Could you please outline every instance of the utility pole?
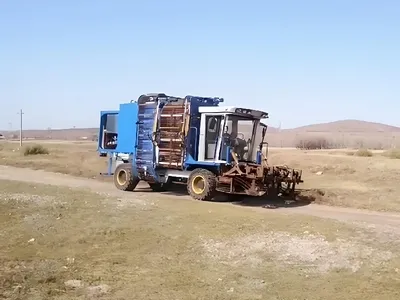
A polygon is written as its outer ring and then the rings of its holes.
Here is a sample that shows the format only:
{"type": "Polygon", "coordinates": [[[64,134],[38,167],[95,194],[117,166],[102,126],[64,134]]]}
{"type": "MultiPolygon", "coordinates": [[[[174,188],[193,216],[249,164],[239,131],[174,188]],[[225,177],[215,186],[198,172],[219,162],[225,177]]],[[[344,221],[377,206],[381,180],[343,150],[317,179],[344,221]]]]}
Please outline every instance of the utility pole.
{"type": "Polygon", "coordinates": [[[22,137],[23,127],[23,114],[24,114],[22,109],[21,108],[19,113],[18,113],[20,116],[20,147],[22,147],[22,143],[23,135],[22,137]]]}

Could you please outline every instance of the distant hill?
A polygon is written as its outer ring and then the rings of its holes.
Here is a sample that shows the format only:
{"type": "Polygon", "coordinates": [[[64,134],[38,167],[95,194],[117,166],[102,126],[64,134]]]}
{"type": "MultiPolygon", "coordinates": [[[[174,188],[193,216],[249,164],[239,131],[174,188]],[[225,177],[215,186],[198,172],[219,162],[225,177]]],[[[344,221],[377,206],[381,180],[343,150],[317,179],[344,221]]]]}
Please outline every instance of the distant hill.
{"type": "MultiPolygon", "coordinates": [[[[91,140],[94,136],[98,134],[98,128],[72,128],[70,129],[59,129],[37,130],[24,130],[23,133],[24,138],[35,139],[44,139],[65,140],[73,140],[86,139],[91,140]]],[[[19,137],[19,131],[8,131],[2,132],[3,136],[9,137],[14,135],[19,137]]]]}
{"type": "MultiPolygon", "coordinates": [[[[43,139],[66,140],[92,139],[93,137],[98,135],[99,128],[73,128],[71,129],[60,129],[42,130],[36,129],[38,130],[24,130],[23,134],[24,138],[35,139],[43,139]]],[[[19,137],[19,131],[3,131],[0,133],[9,138],[12,136],[19,137]]],[[[268,126],[268,133],[275,133],[280,131],[276,128],[268,126]]]]}
{"type": "Polygon", "coordinates": [[[280,131],[279,129],[271,126],[268,126],[267,131],[269,133],[279,133],[280,131]]]}
{"type": "Polygon", "coordinates": [[[393,126],[385,124],[356,120],[342,120],[338,121],[332,122],[327,123],[315,124],[304,126],[299,127],[291,129],[285,129],[281,131],[287,131],[299,133],[310,132],[330,132],[334,133],[341,132],[354,132],[370,133],[383,132],[387,133],[392,132],[400,132],[400,127],[393,126]]]}
{"type": "MultiPolygon", "coordinates": [[[[297,144],[299,140],[305,140],[317,137],[323,137],[339,147],[360,147],[360,145],[368,148],[377,149],[395,147],[400,147],[400,127],[392,126],[384,124],[357,120],[342,120],[333,122],[309,125],[290,129],[280,129],[269,126],[267,132],[267,140],[270,146],[275,147],[293,147],[297,144]]],[[[97,136],[98,132],[98,128],[72,128],[70,129],[24,130],[24,138],[33,139],[72,140],[94,140],[97,136]]],[[[19,135],[19,131],[1,131],[6,139],[18,139],[19,135]]]]}
{"type": "Polygon", "coordinates": [[[270,146],[275,147],[294,147],[300,142],[310,140],[317,138],[323,138],[336,148],[358,148],[363,147],[373,149],[386,149],[396,147],[400,147],[400,127],[393,126],[385,124],[356,120],[341,120],[334,122],[315,124],[289,129],[283,129],[280,131],[267,131],[267,140],[270,146]]]}

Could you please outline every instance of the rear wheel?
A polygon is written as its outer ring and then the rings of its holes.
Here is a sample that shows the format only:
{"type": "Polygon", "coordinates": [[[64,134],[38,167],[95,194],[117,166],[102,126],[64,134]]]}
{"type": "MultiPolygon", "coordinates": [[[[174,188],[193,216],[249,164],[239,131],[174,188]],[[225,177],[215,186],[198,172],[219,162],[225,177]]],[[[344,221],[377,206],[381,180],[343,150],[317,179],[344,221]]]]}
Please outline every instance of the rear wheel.
{"type": "Polygon", "coordinates": [[[130,163],[125,163],[118,165],[114,173],[114,183],[117,188],[124,191],[133,191],[136,187],[140,180],[132,174],[132,167],[130,163]]]}
{"type": "Polygon", "coordinates": [[[187,187],[188,192],[192,198],[197,200],[208,201],[213,199],[216,194],[216,178],[215,174],[208,170],[204,169],[196,169],[191,172],[188,180],[187,187]]]}

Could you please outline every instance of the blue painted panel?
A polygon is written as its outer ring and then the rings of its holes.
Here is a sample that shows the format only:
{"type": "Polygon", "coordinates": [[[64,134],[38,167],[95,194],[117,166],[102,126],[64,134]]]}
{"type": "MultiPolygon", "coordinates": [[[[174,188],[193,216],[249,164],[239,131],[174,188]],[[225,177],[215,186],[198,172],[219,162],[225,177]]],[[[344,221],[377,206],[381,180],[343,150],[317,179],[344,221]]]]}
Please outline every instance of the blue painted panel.
{"type": "Polygon", "coordinates": [[[120,107],[118,121],[118,142],[117,147],[115,151],[120,153],[124,153],[135,154],[135,149],[137,137],[138,108],[137,102],[121,104],[120,103],[120,107]]]}
{"type": "Polygon", "coordinates": [[[261,151],[257,151],[256,162],[257,164],[261,164],[262,160],[262,152],[261,151]]]}
{"type": "Polygon", "coordinates": [[[136,154],[136,166],[140,179],[159,181],[155,171],[155,156],[154,145],[152,139],[153,135],[153,131],[155,120],[155,116],[157,108],[157,102],[150,102],[146,101],[146,97],[144,97],[138,101],[139,108],[138,121],[138,134],[136,154]]]}
{"type": "Polygon", "coordinates": [[[220,163],[210,162],[198,161],[194,159],[191,155],[187,155],[186,159],[185,160],[184,165],[187,170],[192,170],[196,168],[200,168],[213,169],[218,170],[221,165],[220,163]]]}
{"type": "Polygon", "coordinates": [[[186,153],[191,156],[194,160],[198,160],[198,148],[200,128],[200,119],[201,115],[199,112],[199,107],[204,106],[217,106],[224,100],[221,98],[202,97],[194,96],[186,96],[186,98],[190,103],[190,129],[187,137],[186,148],[186,153]]]}
{"type": "Polygon", "coordinates": [[[230,150],[231,152],[231,147],[229,146],[226,147],[225,158],[221,158],[224,159],[225,159],[227,164],[231,164],[232,160],[232,156],[230,150]]]}

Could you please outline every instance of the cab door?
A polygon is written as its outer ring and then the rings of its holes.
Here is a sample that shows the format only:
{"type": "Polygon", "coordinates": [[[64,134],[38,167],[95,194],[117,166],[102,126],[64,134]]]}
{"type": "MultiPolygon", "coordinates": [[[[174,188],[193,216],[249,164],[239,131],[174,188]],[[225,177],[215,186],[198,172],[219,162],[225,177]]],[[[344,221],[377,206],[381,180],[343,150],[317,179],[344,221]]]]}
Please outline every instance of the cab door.
{"type": "Polygon", "coordinates": [[[205,150],[205,160],[214,160],[218,159],[216,156],[217,147],[220,135],[220,132],[222,120],[223,116],[206,116],[206,124],[205,143],[206,141],[205,150]]]}

